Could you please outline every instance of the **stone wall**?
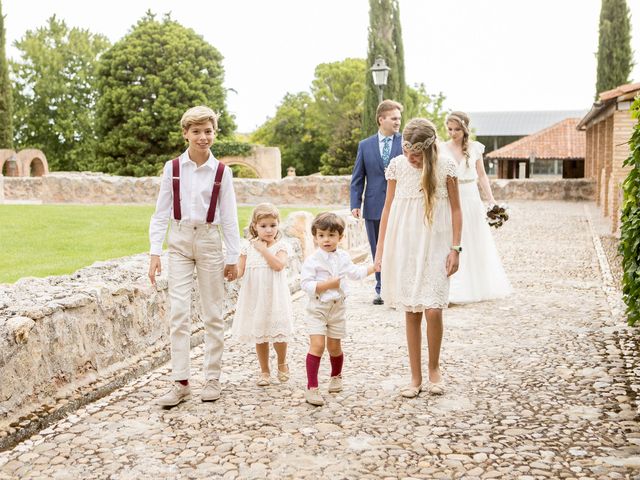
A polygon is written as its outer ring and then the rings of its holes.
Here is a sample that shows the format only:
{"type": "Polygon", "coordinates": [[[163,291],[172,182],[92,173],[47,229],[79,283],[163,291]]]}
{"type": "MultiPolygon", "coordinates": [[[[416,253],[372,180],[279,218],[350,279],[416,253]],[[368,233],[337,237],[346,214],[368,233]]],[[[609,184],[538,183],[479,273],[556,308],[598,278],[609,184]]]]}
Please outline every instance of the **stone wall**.
{"type": "MultiPolygon", "coordinates": [[[[129,204],[133,203],[154,204],[159,186],[159,177],[121,177],[90,173],[54,173],[44,177],[4,178],[4,195],[6,201],[40,201],[44,203],[110,204],[129,204]]],[[[238,203],[254,205],[267,200],[278,205],[348,205],[350,176],[326,176],[314,175],[301,177],[289,177],[279,180],[249,179],[234,179],[238,203]]],[[[560,179],[554,180],[534,179],[492,180],[494,195],[499,201],[520,200],[593,200],[595,196],[594,179],[560,179]]]]}
{"type": "Polygon", "coordinates": [[[491,180],[491,186],[493,194],[497,201],[524,200],[566,200],[570,201],[591,200],[595,199],[595,181],[588,179],[559,179],[555,180],[519,179],[508,180],[500,179],[491,180]]]}
{"type": "MultiPolygon", "coordinates": [[[[71,275],[42,278],[24,278],[13,284],[0,284],[0,426],[0,449],[7,431],[12,434],[22,423],[28,424],[30,419],[81,400],[82,391],[94,398],[97,391],[104,390],[128,372],[168,360],[169,328],[167,313],[167,280],[164,273],[153,288],[148,279],[148,254],[142,254],[109,261],[98,262],[71,275]]],[[[283,224],[284,240],[290,242],[293,252],[289,262],[289,282],[292,292],[299,291],[299,274],[303,258],[314,249],[309,229],[313,216],[307,212],[294,212],[283,224]]],[[[347,232],[342,245],[348,249],[356,262],[366,258],[368,247],[363,222],[355,220],[347,211],[340,211],[347,224],[347,232]]],[[[223,311],[227,324],[232,321],[239,282],[227,283],[223,311]]],[[[201,341],[202,334],[197,287],[195,281],[192,302],[194,343],[201,341]]],[[[161,259],[166,273],[167,255],[161,259]]]]}

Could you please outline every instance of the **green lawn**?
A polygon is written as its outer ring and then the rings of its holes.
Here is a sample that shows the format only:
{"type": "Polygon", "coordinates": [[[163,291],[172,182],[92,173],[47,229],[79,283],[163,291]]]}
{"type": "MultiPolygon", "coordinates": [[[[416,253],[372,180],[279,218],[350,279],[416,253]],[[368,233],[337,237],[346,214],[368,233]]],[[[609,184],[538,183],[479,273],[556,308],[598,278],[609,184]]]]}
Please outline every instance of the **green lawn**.
{"type": "MultiPolygon", "coordinates": [[[[11,283],[22,277],[29,276],[39,277],[71,273],[94,262],[148,251],[148,226],[153,206],[11,205],[0,205],[0,283],[11,283]]],[[[238,214],[241,231],[247,224],[253,207],[238,207],[238,214]]],[[[290,212],[303,209],[315,214],[323,209],[317,208],[281,208],[281,214],[284,219],[290,212]]]]}

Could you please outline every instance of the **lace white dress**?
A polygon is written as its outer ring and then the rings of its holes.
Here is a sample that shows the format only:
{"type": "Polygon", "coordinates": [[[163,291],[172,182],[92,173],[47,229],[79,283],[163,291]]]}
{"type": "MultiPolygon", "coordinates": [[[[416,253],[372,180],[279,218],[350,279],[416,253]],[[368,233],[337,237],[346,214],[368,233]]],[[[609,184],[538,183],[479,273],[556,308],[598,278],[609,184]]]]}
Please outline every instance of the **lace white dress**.
{"type": "Polygon", "coordinates": [[[387,180],[396,180],[396,189],[387,224],[381,270],[382,278],[381,295],[386,304],[405,311],[418,312],[434,308],[447,308],[449,292],[449,279],[446,273],[446,260],[452,244],[452,221],[446,181],[447,176],[457,177],[456,163],[450,158],[443,155],[439,156],[436,166],[437,186],[432,225],[428,225],[424,217],[424,198],[421,189],[421,169],[414,168],[402,154],[392,159],[385,173],[387,180]]]}
{"type": "MultiPolygon", "coordinates": [[[[241,255],[246,255],[246,265],[238,297],[232,328],[233,338],[239,341],[248,343],[287,342],[291,336],[293,313],[291,296],[288,284],[286,268],[278,272],[273,270],[266,261],[263,255],[254,248],[252,244],[248,243],[241,248],[241,255]]],[[[274,255],[281,251],[285,251],[289,257],[290,251],[286,242],[280,240],[269,247],[269,251],[274,255]]]]}
{"type": "MultiPolygon", "coordinates": [[[[486,208],[481,200],[477,184],[478,176],[476,168],[476,161],[481,161],[485,146],[477,141],[471,141],[469,145],[470,158],[461,160],[457,167],[460,199],[463,218],[463,225],[461,241],[462,251],[459,261],[459,269],[451,278],[449,299],[451,303],[469,303],[505,297],[512,292],[512,288],[504,270],[496,248],[491,229],[486,220],[486,208]]],[[[440,145],[442,151],[454,158],[447,143],[440,145]]]]}

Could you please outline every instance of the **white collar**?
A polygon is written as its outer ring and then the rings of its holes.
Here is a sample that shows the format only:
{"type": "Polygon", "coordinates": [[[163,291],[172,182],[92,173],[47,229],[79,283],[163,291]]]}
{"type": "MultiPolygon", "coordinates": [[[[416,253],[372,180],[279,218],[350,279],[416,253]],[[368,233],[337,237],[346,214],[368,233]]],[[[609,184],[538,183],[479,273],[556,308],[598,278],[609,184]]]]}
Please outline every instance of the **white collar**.
{"type": "MultiPolygon", "coordinates": [[[[208,158],[205,162],[201,167],[206,167],[212,170],[218,167],[217,166],[218,161],[209,149],[209,154],[208,158]]],[[[197,169],[198,168],[194,161],[190,158],[188,149],[180,156],[180,161],[181,165],[189,163],[195,164],[197,169]]]]}
{"type": "Polygon", "coordinates": [[[391,134],[390,136],[384,136],[379,130],[378,132],[378,137],[379,143],[381,143],[383,142],[385,138],[390,138],[392,141],[394,138],[395,134],[391,134]]]}
{"type": "Polygon", "coordinates": [[[336,257],[337,253],[338,253],[338,249],[335,250],[337,251],[331,252],[327,252],[319,248],[317,251],[321,259],[325,260],[329,260],[336,257]]]}

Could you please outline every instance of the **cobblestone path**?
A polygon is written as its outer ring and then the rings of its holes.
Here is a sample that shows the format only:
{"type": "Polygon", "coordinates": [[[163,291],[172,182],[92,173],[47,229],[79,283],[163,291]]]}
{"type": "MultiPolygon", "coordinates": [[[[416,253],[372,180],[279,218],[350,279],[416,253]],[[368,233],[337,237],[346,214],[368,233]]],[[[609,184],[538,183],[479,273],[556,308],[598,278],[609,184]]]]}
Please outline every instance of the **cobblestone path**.
{"type": "MultiPolygon", "coordinates": [[[[606,268],[604,281],[588,207],[583,203],[523,202],[512,204],[512,220],[495,235],[516,294],[503,301],[453,307],[445,312],[445,338],[443,344],[443,369],[448,389],[444,397],[399,398],[398,388],[409,380],[402,312],[371,305],[371,280],[355,289],[349,313],[350,336],[345,343],[345,391],[336,395],[324,394],[329,403],[319,409],[303,402],[305,338],[302,326],[304,299],[296,300],[297,337],[290,347],[291,383],[261,388],[254,385],[257,368],[253,349],[228,342],[224,358],[223,397],[216,403],[201,403],[198,397],[202,351],[194,348],[194,399],[171,410],[156,408],[152,399],[166,387],[167,366],[151,372],[101,400],[83,408],[7,452],[0,453],[0,478],[109,479],[274,478],[484,478],[516,479],[553,478],[596,479],[634,478],[640,474],[640,433],[635,392],[639,385],[634,335],[619,316],[618,294],[607,287],[606,268]]],[[[328,361],[325,357],[321,370],[321,388],[327,389],[328,361]]]]}

